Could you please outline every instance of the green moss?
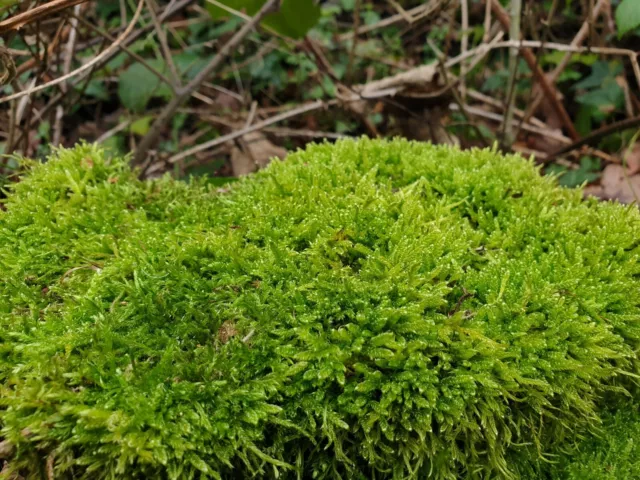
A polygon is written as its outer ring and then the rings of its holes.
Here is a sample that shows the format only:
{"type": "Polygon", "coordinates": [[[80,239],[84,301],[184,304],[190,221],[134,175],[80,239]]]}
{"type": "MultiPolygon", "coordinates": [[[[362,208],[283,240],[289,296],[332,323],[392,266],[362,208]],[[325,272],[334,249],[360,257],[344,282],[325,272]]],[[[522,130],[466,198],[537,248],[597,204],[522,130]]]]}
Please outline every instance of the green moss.
{"type": "Polygon", "coordinates": [[[554,469],[552,478],[560,480],[630,480],[640,478],[640,412],[637,404],[613,413],[604,414],[604,426],[596,435],[581,443],[576,453],[564,456],[558,466],[554,469]]]}
{"type": "Polygon", "coordinates": [[[37,166],[10,192],[6,211],[0,213],[0,421],[3,436],[14,448],[9,467],[38,477],[51,465],[59,477],[114,478],[274,477],[287,478],[519,478],[599,424],[605,394],[611,404],[626,396],[639,369],[636,357],[640,342],[640,215],[636,208],[581,200],[580,192],[560,188],[520,157],[504,157],[492,151],[469,151],[398,141],[363,141],[313,146],[222,192],[204,184],[171,181],[138,182],[123,160],[106,161],[98,147],[84,146],[58,152],[47,164],[37,166]]]}

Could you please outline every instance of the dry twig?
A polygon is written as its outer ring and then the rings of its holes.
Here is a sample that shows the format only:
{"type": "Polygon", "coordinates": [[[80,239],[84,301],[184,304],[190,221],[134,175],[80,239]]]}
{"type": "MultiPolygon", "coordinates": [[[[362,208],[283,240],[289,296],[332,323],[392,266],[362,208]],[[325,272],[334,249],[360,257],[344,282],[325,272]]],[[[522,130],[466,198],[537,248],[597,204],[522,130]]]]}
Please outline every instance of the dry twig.
{"type": "Polygon", "coordinates": [[[640,124],[640,115],[632,118],[627,119],[610,124],[592,132],[584,137],[551,153],[547,159],[548,162],[560,156],[564,155],[585,145],[593,145],[603,138],[614,133],[639,126],[640,124]]]}
{"type": "MultiPolygon", "coordinates": [[[[549,83],[537,62],[535,55],[527,48],[521,48],[521,54],[527,63],[533,73],[534,77],[543,90],[546,96],[548,96],[552,107],[562,122],[571,137],[575,140],[580,137],[568,113],[559,99],[557,90],[549,83]]],[[[510,30],[511,24],[508,13],[504,9],[497,0],[485,0],[491,2],[493,12],[505,30],[510,30]]]]}
{"type": "MultiPolygon", "coordinates": [[[[580,29],[570,44],[573,47],[578,47],[584,42],[590,30],[591,21],[597,18],[604,6],[608,4],[610,0],[598,0],[591,12],[590,18],[587,19],[582,25],[580,29]]],[[[560,75],[566,68],[571,58],[571,52],[567,52],[567,53],[551,73],[547,76],[550,83],[555,83],[560,75]]],[[[533,100],[530,105],[525,116],[525,120],[526,120],[537,111],[538,107],[544,98],[544,93],[540,92],[533,100]]]]}
{"type": "Polygon", "coordinates": [[[170,163],[174,163],[197,153],[236,139],[255,131],[257,131],[269,126],[308,112],[315,111],[330,105],[335,105],[337,101],[327,102],[317,101],[282,113],[271,118],[254,124],[242,129],[217,138],[208,142],[194,146],[192,148],[173,156],[169,160],[170,163]]]}
{"type": "Polygon", "coordinates": [[[57,12],[78,4],[86,2],[88,0],[52,0],[52,1],[36,7],[17,15],[8,18],[0,23],[0,35],[4,34],[12,30],[17,30],[27,24],[49,16],[57,12]]]}
{"type": "Polygon", "coordinates": [[[7,96],[0,98],[0,103],[4,103],[11,100],[23,97],[62,83],[74,77],[81,77],[81,74],[91,69],[113,52],[118,50],[120,43],[130,34],[138,20],[145,0],[140,0],[136,11],[132,20],[125,31],[118,38],[115,43],[111,45],[106,49],[87,63],[75,70],[54,80],[38,86],[7,96]]]}
{"type": "Polygon", "coordinates": [[[258,13],[237,32],[231,38],[219,51],[216,55],[202,70],[195,78],[184,87],[177,90],[176,94],[155,121],[147,134],[143,138],[138,147],[134,156],[133,163],[138,165],[143,163],[146,159],[149,149],[155,144],[163,129],[173,116],[177,110],[206,79],[210,74],[218,68],[227,57],[240,43],[258,24],[265,16],[279,7],[279,0],[267,0],[258,13]]]}
{"type": "Polygon", "coordinates": [[[338,40],[342,42],[356,36],[395,24],[405,19],[405,15],[410,15],[414,22],[419,18],[423,18],[432,14],[441,9],[449,0],[432,0],[427,3],[420,5],[409,10],[405,10],[405,14],[401,13],[392,16],[382,20],[374,24],[359,27],[358,29],[339,36],[338,40]]]}

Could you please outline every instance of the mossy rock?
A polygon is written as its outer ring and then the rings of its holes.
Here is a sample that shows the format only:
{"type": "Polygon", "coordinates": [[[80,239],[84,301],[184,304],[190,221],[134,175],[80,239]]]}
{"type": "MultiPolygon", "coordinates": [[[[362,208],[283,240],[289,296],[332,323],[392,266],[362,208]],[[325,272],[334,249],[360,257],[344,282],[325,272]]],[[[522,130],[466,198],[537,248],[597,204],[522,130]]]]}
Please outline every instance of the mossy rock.
{"type": "Polygon", "coordinates": [[[35,165],[10,191],[0,218],[0,427],[10,452],[7,469],[36,478],[54,473],[57,478],[429,478],[522,478],[550,474],[552,462],[589,431],[597,431],[603,410],[630,396],[636,400],[640,335],[640,216],[636,207],[582,200],[580,191],[560,188],[524,159],[487,150],[464,150],[411,142],[361,140],[311,146],[224,190],[200,181],[139,181],[123,159],[106,159],[100,148],[86,145],[57,152],[45,165],[35,165]]]}

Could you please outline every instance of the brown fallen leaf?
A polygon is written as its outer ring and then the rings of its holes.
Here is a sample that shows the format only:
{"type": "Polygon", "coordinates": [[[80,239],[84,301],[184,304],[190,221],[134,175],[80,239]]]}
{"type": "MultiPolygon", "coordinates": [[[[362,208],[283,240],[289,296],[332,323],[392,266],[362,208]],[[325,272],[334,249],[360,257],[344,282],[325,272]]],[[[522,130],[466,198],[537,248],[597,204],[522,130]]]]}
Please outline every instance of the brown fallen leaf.
{"type": "Polygon", "coordinates": [[[287,150],[270,142],[261,132],[256,131],[248,134],[243,137],[241,142],[242,148],[234,147],[231,153],[231,162],[233,170],[234,176],[244,176],[266,166],[275,157],[283,159],[287,155],[287,150]]]}
{"type": "Polygon", "coordinates": [[[237,98],[227,93],[223,92],[218,92],[214,95],[213,100],[215,104],[220,110],[227,111],[238,112],[242,106],[242,102],[237,98]]]}
{"type": "Polygon", "coordinates": [[[640,172],[640,143],[635,143],[633,147],[627,150],[623,155],[624,161],[627,171],[628,175],[633,175],[640,172]]]}
{"type": "Polygon", "coordinates": [[[604,198],[610,199],[614,199],[626,204],[630,203],[637,202],[640,197],[640,175],[635,175],[631,176],[626,173],[623,166],[613,164],[606,167],[603,172],[600,183],[603,190],[604,198]]]}
{"type": "Polygon", "coordinates": [[[218,330],[217,335],[218,340],[223,344],[228,343],[230,339],[238,334],[238,330],[237,330],[233,321],[227,320],[222,324],[218,330]]]}
{"type": "Polygon", "coordinates": [[[602,199],[606,199],[605,193],[604,192],[604,188],[600,185],[587,185],[583,190],[583,194],[585,198],[590,197],[596,197],[602,199]]]}

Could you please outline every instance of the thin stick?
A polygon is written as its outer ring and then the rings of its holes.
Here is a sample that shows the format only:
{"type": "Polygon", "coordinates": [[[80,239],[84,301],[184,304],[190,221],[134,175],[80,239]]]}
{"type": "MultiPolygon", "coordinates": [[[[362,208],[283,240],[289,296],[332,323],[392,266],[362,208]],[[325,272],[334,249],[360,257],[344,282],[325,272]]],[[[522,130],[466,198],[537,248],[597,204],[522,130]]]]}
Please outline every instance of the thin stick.
{"type": "Polygon", "coordinates": [[[121,23],[123,26],[126,25],[127,16],[125,0],[120,0],[120,7],[121,23]]]}
{"type": "Polygon", "coordinates": [[[122,122],[111,129],[104,133],[99,137],[95,141],[95,143],[101,143],[110,138],[116,134],[126,129],[132,122],[131,120],[127,120],[122,122]]]}
{"type": "Polygon", "coordinates": [[[268,0],[249,23],[248,22],[223,46],[212,60],[195,78],[184,87],[179,89],[176,94],[153,124],[149,131],[141,141],[136,151],[133,161],[134,164],[139,165],[145,161],[149,149],[155,144],[163,129],[173,116],[178,108],[180,108],[197,88],[205,81],[207,77],[217,69],[228,56],[256,26],[265,16],[278,8],[280,3],[279,0],[268,0]]]}
{"type": "MultiPolygon", "coordinates": [[[[67,43],[64,50],[63,73],[66,74],[70,72],[74,54],[77,36],[77,27],[78,23],[77,18],[80,12],[81,5],[79,4],[74,7],[74,16],[69,21],[70,29],[67,43]]],[[[64,115],[64,109],[62,105],[58,105],[56,112],[54,134],[52,141],[52,145],[60,145],[62,136],[63,127],[62,122],[64,115]]],[[[65,94],[68,90],[67,81],[61,84],[61,89],[65,94]]]]}
{"type": "MultiPolygon", "coordinates": [[[[571,139],[563,135],[541,127],[526,123],[522,125],[522,129],[534,133],[559,141],[565,144],[571,144],[571,139]]],[[[504,116],[493,112],[489,112],[477,107],[465,105],[466,112],[472,115],[503,123],[504,121],[504,116]]],[[[452,110],[457,111],[461,108],[456,104],[450,104],[449,107],[452,110]]]]}
{"type": "MultiPolygon", "coordinates": [[[[505,116],[505,121],[503,126],[504,138],[504,142],[509,146],[514,142],[513,123],[513,110],[516,96],[515,89],[517,74],[517,67],[519,55],[519,49],[516,47],[511,47],[509,51],[509,86],[507,96],[505,116]]],[[[520,32],[521,20],[522,0],[511,0],[511,22],[509,32],[510,41],[520,41],[520,32]]]]}
{"type": "Polygon", "coordinates": [[[410,24],[413,23],[413,19],[405,9],[395,0],[387,0],[390,5],[398,12],[398,14],[402,15],[405,21],[410,24]]]}
{"type": "Polygon", "coordinates": [[[581,139],[557,150],[549,155],[548,161],[550,161],[557,157],[577,149],[584,145],[592,145],[608,135],[621,131],[635,127],[640,125],[640,115],[632,118],[627,119],[610,124],[592,132],[581,139]]]}
{"type": "MultiPolygon", "coordinates": [[[[535,56],[531,50],[525,48],[521,50],[521,54],[532,71],[535,79],[540,85],[545,93],[549,98],[552,107],[573,139],[577,140],[579,135],[572,121],[563,104],[559,101],[556,90],[548,81],[538,64],[535,56]]],[[[486,0],[491,2],[493,12],[505,30],[510,30],[511,26],[511,22],[509,16],[505,10],[497,0],[486,0]]]]}
{"type": "Polygon", "coordinates": [[[280,137],[295,137],[318,138],[335,139],[350,138],[350,136],[344,134],[303,129],[295,129],[283,127],[265,127],[264,131],[280,137]]]}
{"type": "Polygon", "coordinates": [[[174,62],[172,54],[168,44],[166,35],[159,20],[156,12],[157,6],[155,0],[146,0],[151,17],[155,27],[156,33],[160,42],[165,60],[169,66],[169,69],[172,75],[172,79],[175,86],[178,89],[181,85],[180,76],[174,62]]]}
{"type": "Polygon", "coordinates": [[[131,22],[123,33],[117,38],[115,43],[111,45],[98,55],[84,65],[73,71],[56,79],[39,86],[7,96],[0,98],[0,104],[8,101],[26,96],[64,82],[73,77],[81,77],[82,73],[90,69],[104,58],[119,48],[119,44],[126,38],[133,29],[141,13],[144,0],[140,0],[138,7],[131,22]]]}
{"type": "MultiPolygon", "coordinates": [[[[352,72],[355,55],[356,50],[359,38],[360,37],[356,36],[352,39],[352,43],[349,55],[345,78],[349,85],[352,81],[352,72]]],[[[356,1],[354,9],[353,27],[353,31],[358,31],[360,24],[360,14],[361,0],[354,0],[356,1]]]]}
{"type": "MultiPolygon", "coordinates": [[[[468,43],[469,17],[468,0],[461,0],[462,33],[461,46],[461,50],[463,54],[468,50],[468,43]]],[[[466,64],[462,63],[460,69],[460,95],[462,100],[465,101],[466,99],[466,64]]]]}
{"type": "Polygon", "coordinates": [[[254,124],[242,129],[217,138],[213,140],[195,146],[185,151],[175,155],[168,159],[171,164],[179,161],[194,154],[217,146],[229,141],[234,140],[250,133],[299,115],[323,108],[328,105],[337,103],[333,102],[326,103],[322,101],[317,101],[312,103],[284,112],[271,118],[254,124]]]}
{"type": "MultiPolygon", "coordinates": [[[[341,42],[366,33],[395,24],[405,19],[405,15],[398,14],[382,20],[374,24],[359,27],[358,30],[349,32],[345,34],[338,36],[338,41],[341,42]]],[[[412,18],[414,22],[418,19],[418,15],[422,18],[431,14],[440,8],[442,3],[449,1],[447,0],[431,0],[429,3],[423,4],[406,11],[412,18]]]]}
{"type": "Polygon", "coordinates": [[[17,15],[11,17],[1,22],[0,23],[0,35],[4,34],[12,30],[17,30],[29,23],[62,10],[78,4],[86,2],[88,0],[54,0],[17,15]]]}
{"type": "MultiPolygon", "coordinates": [[[[585,21],[571,43],[571,46],[576,47],[580,46],[584,41],[589,33],[590,29],[591,20],[595,20],[599,15],[603,7],[609,3],[609,0],[599,0],[591,11],[591,15],[585,21]]],[[[551,83],[555,83],[560,75],[565,69],[569,63],[572,57],[571,52],[568,52],[554,69],[548,76],[549,82],[551,83]]],[[[538,107],[544,98],[544,94],[541,92],[536,95],[527,111],[526,120],[537,111],[538,107]]],[[[640,78],[638,82],[640,86],[640,78]]]]}
{"type": "Polygon", "coordinates": [[[485,5],[484,28],[483,39],[483,43],[487,43],[489,40],[491,32],[491,25],[492,21],[491,10],[491,2],[486,0],[485,5]]]}
{"type": "MultiPolygon", "coordinates": [[[[490,96],[481,93],[472,89],[468,89],[468,96],[474,99],[488,104],[496,108],[504,110],[504,103],[497,100],[490,96]]],[[[532,125],[543,128],[547,128],[546,124],[536,117],[532,116],[529,120],[532,125]]],[[[524,117],[525,113],[524,111],[514,107],[514,114],[520,118],[524,117]]]]}
{"type": "MultiPolygon", "coordinates": [[[[638,64],[637,57],[638,54],[632,50],[628,49],[608,47],[582,47],[552,42],[543,42],[535,40],[525,40],[515,41],[510,40],[506,41],[501,41],[490,44],[483,44],[453,58],[445,62],[448,67],[453,66],[468,58],[476,55],[479,51],[492,49],[517,47],[522,48],[543,48],[560,51],[579,53],[596,53],[606,55],[628,56],[632,63],[638,64]]],[[[640,71],[639,69],[638,81],[640,86],[640,71]]]]}
{"type": "MultiPolygon", "coordinates": [[[[118,44],[119,48],[145,67],[161,81],[165,83],[173,91],[175,87],[169,79],[154,67],[146,60],[123,43],[118,44]]],[[[88,28],[115,44],[117,41],[111,34],[94,25],[90,22],[80,16],[76,17],[76,19],[88,28]]]]}

